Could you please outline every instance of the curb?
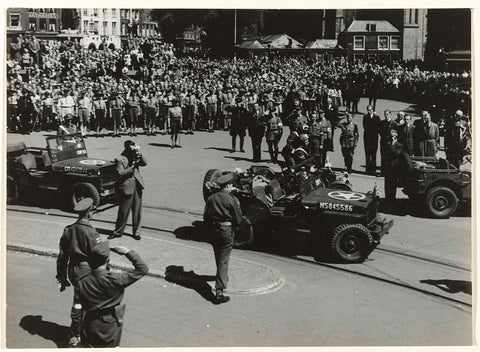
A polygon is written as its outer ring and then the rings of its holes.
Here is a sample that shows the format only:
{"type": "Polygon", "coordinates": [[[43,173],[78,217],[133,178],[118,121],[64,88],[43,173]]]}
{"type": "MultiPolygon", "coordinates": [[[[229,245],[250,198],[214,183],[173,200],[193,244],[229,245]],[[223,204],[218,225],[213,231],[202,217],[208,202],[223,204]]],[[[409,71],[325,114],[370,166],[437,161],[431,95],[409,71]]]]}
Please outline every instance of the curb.
{"type": "MultiPolygon", "coordinates": [[[[262,287],[246,290],[232,290],[226,289],[225,292],[231,294],[248,296],[249,295],[257,295],[275,291],[283,286],[285,279],[281,274],[278,274],[279,278],[270,282],[262,287]]],[[[29,245],[29,246],[22,244],[7,244],[5,249],[12,251],[34,254],[49,257],[55,258],[58,256],[58,252],[40,247],[29,245]]],[[[168,273],[170,280],[167,280],[165,274],[157,270],[152,270],[150,269],[146,276],[163,279],[169,282],[176,284],[179,282],[184,282],[190,284],[197,285],[204,284],[204,281],[192,278],[188,276],[168,273]]],[[[112,268],[119,270],[126,271],[132,270],[132,267],[121,264],[110,262],[112,268]]],[[[267,268],[273,274],[274,274],[271,269],[267,268]]]]}

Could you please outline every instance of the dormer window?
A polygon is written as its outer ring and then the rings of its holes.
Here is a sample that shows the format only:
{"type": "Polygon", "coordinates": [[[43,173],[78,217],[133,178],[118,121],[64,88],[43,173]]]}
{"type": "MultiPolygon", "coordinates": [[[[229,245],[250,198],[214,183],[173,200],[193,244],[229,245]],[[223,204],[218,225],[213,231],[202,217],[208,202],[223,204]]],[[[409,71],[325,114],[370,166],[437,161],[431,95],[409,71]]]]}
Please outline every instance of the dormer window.
{"type": "Polygon", "coordinates": [[[376,24],[371,23],[367,23],[367,31],[372,32],[376,32],[376,24]]]}

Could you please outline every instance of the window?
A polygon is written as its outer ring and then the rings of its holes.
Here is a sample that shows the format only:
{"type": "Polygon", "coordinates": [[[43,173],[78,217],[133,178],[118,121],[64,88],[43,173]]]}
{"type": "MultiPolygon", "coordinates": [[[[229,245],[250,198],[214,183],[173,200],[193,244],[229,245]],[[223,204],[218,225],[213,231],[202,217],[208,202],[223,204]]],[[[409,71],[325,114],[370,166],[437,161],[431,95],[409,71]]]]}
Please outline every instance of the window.
{"type": "Polygon", "coordinates": [[[106,16],[107,14],[108,9],[104,8],[101,10],[103,11],[103,15],[106,16]]]}
{"type": "Polygon", "coordinates": [[[93,14],[96,18],[98,15],[98,8],[94,8],[93,10],[93,14]]]}
{"type": "Polygon", "coordinates": [[[18,13],[11,13],[10,16],[9,27],[20,27],[20,14],[18,13]]]}
{"type": "Polygon", "coordinates": [[[390,50],[400,50],[400,37],[398,36],[391,36],[390,39],[390,50]]]}
{"type": "Polygon", "coordinates": [[[116,22],[112,22],[112,35],[116,35],[117,33],[117,24],[116,22]]]}
{"type": "Polygon", "coordinates": [[[84,20],[83,23],[83,32],[86,33],[88,32],[88,20],[84,20]]]}
{"type": "Polygon", "coordinates": [[[365,36],[354,36],[354,50],[364,50],[365,48],[365,36]]]}
{"type": "Polygon", "coordinates": [[[379,36],[378,39],[378,50],[388,50],[388,36],[379,36]]]}
{"type": "Polygon", "coordinates": [[[55,32],[56,30],[56,25],[54,21],[50,21],[52,22],[49,22],[49,30],[55,32]]]}
{"type": "Polygon", "coordinates": [[[29,31],[36,31],[37,27],[36,22],[36,18],[29,18],[29,31]]]}
{"type": "Polygon", "coordinates": [[[413,23],[418,24],[419,22],[418,23],[419,16],[419,10],[417,9],[415,9],[415,22],[413,23]]]}
{"type": "Polygon", "coordinates": [[[367,31],[374,32],[376,31],[376,24],[368,23],[367,24],[367,31]]]}
{"type": "Polygon", "coordinates": [[[46,18],[40,18],[39,21],[39,29],[43,31],[47,29],[47,23],[46,18]]]}
{"type": "Polygon", "coordinates": [[[88,10],[87,9],[83,9],[83,15],[86,16],[88,15],[88,10]]]}

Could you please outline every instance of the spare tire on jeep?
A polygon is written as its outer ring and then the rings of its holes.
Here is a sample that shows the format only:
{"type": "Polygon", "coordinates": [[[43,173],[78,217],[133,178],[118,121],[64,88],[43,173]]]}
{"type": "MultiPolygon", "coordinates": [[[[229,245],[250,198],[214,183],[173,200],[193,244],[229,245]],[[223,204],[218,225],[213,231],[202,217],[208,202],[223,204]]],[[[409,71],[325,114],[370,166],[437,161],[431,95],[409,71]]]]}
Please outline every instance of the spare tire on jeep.
{"type": "Polygon", "coordinates": [[[90,183],[77,183],[72,186],[71,199],[71,208],[72,210],[76,203],[83,199],[88,197],[93,199],[93,206],[96,207],[100,204],[100,196],[98,191],[95,186],[90,183]]]}

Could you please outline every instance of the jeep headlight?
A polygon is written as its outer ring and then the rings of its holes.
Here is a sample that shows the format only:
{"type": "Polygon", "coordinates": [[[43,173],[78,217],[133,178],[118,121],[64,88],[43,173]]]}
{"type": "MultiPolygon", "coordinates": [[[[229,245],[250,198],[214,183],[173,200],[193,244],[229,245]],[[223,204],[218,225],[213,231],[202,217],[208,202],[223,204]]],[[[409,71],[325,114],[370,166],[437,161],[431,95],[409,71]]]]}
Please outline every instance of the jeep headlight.
{"type": "Polygon", "coordinates": [[[471,182],[471,174],[467,172],[462,172],[461,175],[461,181],[466,183],[471,182]]]}

